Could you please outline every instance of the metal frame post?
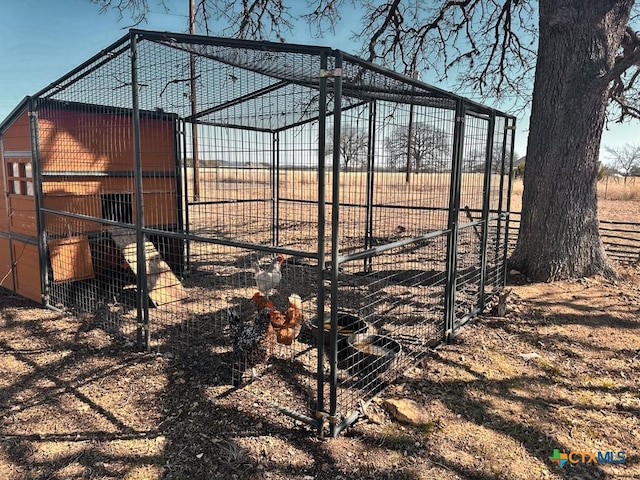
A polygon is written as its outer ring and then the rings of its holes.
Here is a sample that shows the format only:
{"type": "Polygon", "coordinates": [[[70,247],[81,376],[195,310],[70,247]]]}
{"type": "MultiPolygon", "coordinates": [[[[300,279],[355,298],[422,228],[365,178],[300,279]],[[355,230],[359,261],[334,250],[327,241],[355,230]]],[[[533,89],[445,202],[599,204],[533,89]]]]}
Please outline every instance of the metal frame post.
{"type": "Polygon", "coordinates": [[[137,276],[137,321],[136,340],[138,348],[148,351],[150,347],[149,320],[149,303],[147,287],[145,240],[143,231],[144,223],[143,190],[140,135],[140,121],[137,63],[137,35],[131,32],[131,67],[132,103],[133,108],[132,115],[134,166],[134,189],[136,200],[136,217],[135,226],[137,250],[136,248],[137,276]]]}
{"type": "MultiPolygon", "coordinates": [[[[36,100],[30,96],[29,101],[29,116],[31,148],[31,157],[33,181],[34,199],[34,205],[36,213],[36,229],[38,241],[38,252],[40,267],[41,298],[44,306],[50,306],[49,299],[49,283],[47,249],[47,236],[45,228],[45,218],[42,208],[44,204],[42,188],[42,175],[40,159],[38,117],[36,106],[36,100]]],[[[13,257],[13,248],[11,254],[13,257]]],[[[14,278],[14,287],[15,285],[15,276],[14,278]]]]}
{"type": "MultiPolygon", "coordinates": [[[[511,207],[511,198],[514,174],[513,170],[513,166],[515,142],[515,137],[516,123],[515,118],[510,118],[512,125],[505,128],[511,131],[510,139],[509,166],[509,171],[507,190],[507,207],[506,205],[507,220],[505,228],[505,239],[502,263],[506,266],[508,251],[509,227],[511,207]]],[[[507,272],[507,268],[504,268],[502,285],[506,285],[507,272]]]]}
{"type": "Polygon", "coordinates": [[[485,288],[487,264],[487,252],[486,250],[488,238],[490,195],[493,158],[493,144],[495,128],[495,113],[492,112],[489,119],[485,158],[485,165],[483,189],[482,226],[480,254],[480,282],[479,289],[478,308],[480,312],[484,309],[485,299],[485,288]]]}
{"type": "Polygon", "coordinates": [[[280,163],[279,132],[275,131],[272,135],[272,154],[271,179],[272,203],[272,242],[273,246],[279,246],[279,211],[280,197],[279,193],[280,163]]]}
{"type": "MultiPolygon", "coordinates": [[[[502,219],[506,220],[503,210],[503,197],[505,186],[504,178],[506,170],[505,162],[506,158],[507,139],[509,126],[508,125],[508,118],[503,117],[504,121],[502,135],[502,139],[500,163],[500,169],[499,196],[497,208],[498,221],[496,231],[496,244],[494,254],[494,264],[499,265],[501,247],[500,246],[500,242],[502,231],[502,219]]],[[[508,242],[508,238],[506,238],[504,243],[508,242]]]]}
{"type": "Polygon", "coordinates": [[[446,265],[447,270],[446,275],[447,281],[445,289],[445,341],[451,341],[455,335],[455,305],[457,274],[458,221],[460,206],[462,156],[464,144],[465,110],[465,105],[463,99],[457,99],[456,106],[454,133],[454,140],[452,156],[452,165],[449,198],[449,211],[447,244],[446,265]]]}
{"type": "MultiPolygon", "coordinates": [[[[376,102],[372,100],[369,104],[368,139],[367,152],[367,187],[366,210],[365,241],[365,250],[372,248],[373,230],[374,191],[375,147],[376,138],[375,133],[376,113],[376,102]]],[[[373,260],[371,256],[364,259],[364,272],[371,272],[373,260]]]]}
{"type": "MultiPolygon", "coordinates": [[[[316,407],[315,416],[319,436],[324,436],[324,329],[325,294],[324,283],[325,259],[325,232],[326,210],[325,175],[326,135],[326,123],[327,113],[326,109],[327,89],[327,78],[320,74],[319,87],[318,140],[318,192],[317,214],[318,218],[317,247],[318,251],[317,262],[317,286],[318,284],[316,317],[318,322],[316,383],[317,387],[316,396],[316,407]]],[[[320,66],[321,72],[326,71],[327,67],[327,53],[322,53],[320,57],[320,66]]]]}
{"type": "MultiPolygon", "coordinates": [[[[176,228],[177,232],[181,234],[185,232],[185,211],[186,205],[183,205],[183,197],[184,193],[182,187],[181,155],[181,133],[179,128],[180,122],[176,116],[173,121],[174,137],[174,156],[175,180],[176,194],[175,198],[177,210],[177,223],[176,228]]],[[[184,276],[186,269],[186,262],[184,256],[184,240],[178,240],[181,244],[181,255],[180,262],[181,270],[180,275],[184,276]]]]}
{"type": "Polygon", "coordinates": [[[185,244],[185,254],[186,256],[184,270],[184,275],[187,275],[191,269],[191,240],[189,239],[190,233],[190,212],[189,189],[187,157],[186,123],[182,118],[179,123],[180,127],[180,140],[181,150],[180,159],[182,167],[182,197],[179,201],[184,204],[184,232],[187,236],[184,240],[185,244]]]}
{"type": "Polygon", "coordinates": [[[335,51],[335,70],[332,75],[334,84],[334,112],[333,139],[334,143],[332,165],[332,201],[331,264],[331,318],[330,341],[330,409],[329,413],[330,435],[334,438],[337,434],[337,356],[338,326],[337,322],[338,302],[339,243],[339,210],[340,188],[340,150],[336,146],[336,142],[340,142],[341,134],[342,75],[341,75],[343,59],[341,51],[335,51]]]}

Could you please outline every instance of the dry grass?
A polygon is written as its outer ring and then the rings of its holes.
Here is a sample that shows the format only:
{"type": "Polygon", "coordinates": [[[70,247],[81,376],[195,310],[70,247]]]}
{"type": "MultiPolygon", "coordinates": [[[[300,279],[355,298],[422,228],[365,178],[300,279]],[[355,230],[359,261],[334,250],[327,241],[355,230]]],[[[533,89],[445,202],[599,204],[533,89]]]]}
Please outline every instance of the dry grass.
{"type": "Polygon", "coordinates": [[[636,182],[635,179],[628,179],[625,183],[624,179],[607,177],[598,183],[598,195],[599,199],[614,201],[640,201],[640,181],[636,182]]]}
{"type": "MultiPolygon", "coordinates": [[[[401,192],[409,199],[414,195],[427,195],[431,198],[448,199],[448,194],[450,177],[449,173],[411,175],[408,183],[405,172],[375,172],[375,198],[390,201],[401,192]]],[[[240,192],[252,188],[268,190],[271,182],[269,169],[203,169],[201,173],[202,189],[207,192],[215,193],[220,185],[234,186],[240,192]]],[[[611,202],[640,202],[640,183],[632,179],[627,180],[607,177],[597,183],[599,201],[601,205],[611,202]]],[[[298,198],[310,200],[317,198],[317,172],[310,170],[283,170],[280,175],[279,182],[280,191],[289,194],[294,191],[298,198]]],[[[344,200],[353,201],[364,201],[364,194],[366,190],[367,174],[363,172],[341,172],[340,182],[344,200]]],[[[464,174],[462,180],[463,191],[482,189],[482,174],[464,174]]],[[[520,177],[514,180],[512,187],[512,211],[520,211],[523,183],[520,177]]],[[[329,172],[325,178],[327,199],[331,195],[333,175],[329,172]]],[[[498,185],[498,175],[491,179],[494,185],[498,185]]]]}
{"type": "MultiPolygon", "coordinates": [[[[640,217],[635,214],[639,211],[640,199],[640,181],[629,180],[625,183],[623,179],[606,178],[598,182],[597,187],[599,207],[599,216],[601,220],[640,221],[640,217]],[[621,218],[626,216],[631,218],[621,218]]],[[[511,203],[512,211],[520,211],[522,203],[523,185],[522,179],[515,179],[512,188],[512,201],[511,203]]]]}

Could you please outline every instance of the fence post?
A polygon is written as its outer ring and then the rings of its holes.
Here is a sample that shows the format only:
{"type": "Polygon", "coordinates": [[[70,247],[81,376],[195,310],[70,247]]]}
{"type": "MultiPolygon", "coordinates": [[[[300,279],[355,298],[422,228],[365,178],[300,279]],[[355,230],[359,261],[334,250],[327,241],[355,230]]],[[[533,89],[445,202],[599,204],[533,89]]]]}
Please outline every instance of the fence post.
{"type": "Polygon", "coordinates": [[[445,341],[451,341],[455,334],[455,306],[457,271],[457,251],[461,180],[462,156],[464,144],[465,105],[463,99],[457,99],[456,105],[454,133],[449,198],[449,210],[446,263],[445,310],[445,327],[444,331],[445,341]]]}
{"type": "Polygon", "coordinates": [[[483,312],[485,301],[485,287],[487,272],[487,250],[489,223],[489,215],[491,196],[491,179],[493,168],[493,151],[495,127],[495,112],[491,112],[488,127],[486,151],[485,156],[485,165],[483,189],[482,226],[480,256],[480,277],[478,305],[479,312],[483,312]]]}
{"type": "MultiPolygon", "coordinates": [[[[337,352],[338,331],[337,314],[338,309],[339,237],[339,214],[340,192],[340,149],[334,144],[341,141],[342,78],[341,74],[343,59],[341,51],[335,51],[335,70],[333,76],[334,91],[333,134],[333,143],[334,141],[332,168],[332,190],[331,211],[332,215],[331,248],[331,319],[330,342],[330,407],[329,411],[330,433],[332,437],[337,435],[337,352]]],[[[323,324],[319,323],[318,330],[323,330],[323,324]]]]}
{"type": "Polygon", "coordinates": [[[29,98],[29,116],[31,143],[31,156],[34,200],[36,215],[36,228],[38,239],[38,251],[40,266],[41,297],[44,305],[49,306],[50,302],[49,291],[50,287],[48,270],[47,237],[45,226],[45,216],[42,210],[44,203],[42,188],[42,169],[40,155],[40,145],[39,136],[38,113],[36,107],[36,100],[33,98],[29,98]]]}
{"type": "MultiPolygon", "coordinates": [[[[325,238],[326,204],[325,199],[326,193],[325,184],[326,122],[327,77],[320,75],[319,96],[318,129],[319,136],[318,143],[318,203],[317,207],[318,223],[317,241],[318,249],[317,267],[318,289],[318,294],[316,310],[318,330],[316,343],[317,351],[316,384],[316,404],[315,419],[317,423],[317,431],[319,436],[324,436],[324,338],[325,292],[324,283],[325,261],[325,238]]],[[[320,69],[324,72],[327,68],[327,54],[323,52],[320,58],[320,69]]]]}
{"type": "Polygon", "coordinates": [[[137,36],[136,32],[131,32],[131,74],[132,96],[132,117],[134,165],[134,190],[136,201],[136,216],[135,220],[136,240],[137,286],[137,324],[136,337],[137,347],[148,351],[150,346],[148,301],[146,266],[145,240],[143,231],[144,225],[143,190],[141,157],[140,132],[139,91],[137,65],[137,36]]]}

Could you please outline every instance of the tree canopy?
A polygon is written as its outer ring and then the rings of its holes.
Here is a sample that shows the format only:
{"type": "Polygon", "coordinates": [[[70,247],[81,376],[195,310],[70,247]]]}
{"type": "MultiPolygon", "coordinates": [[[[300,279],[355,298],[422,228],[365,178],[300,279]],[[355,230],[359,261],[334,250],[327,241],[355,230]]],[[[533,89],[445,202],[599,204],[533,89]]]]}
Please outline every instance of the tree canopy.
{"type": "MultiPolygon", "coordinates": [[[[289,41],[301,20],[307,23],[317,37],[331,35],[336,25],[345,20],[344,15],[360,14],[361,19],[352,37],[361,47],[359,53],[367,59],[409,74],[418,71],[430,71],[438,81],[455,85],[457,91],[472,92],[486,99],[493,98],[522,107],[530,103],[533,83],[535,77],[539,31],[537,0],[439,0],[432,2],[417,2],[413,0],[309,0],[304,3],[287,0],[193,0],[195,20],[202,33],[249,39],[289,41]]],[[[612,104],[611,119],[617,121],[640,117],[640,34],[640,9],[632,0],[615,2],[634,7],[621,39],[615,66],[608,74],[611,82],[610,100],[612,104]]],[[[128,17],[135,26],[145,22],[152,6],[168,12],[186,12],[189,0],[89,0],[100,6],[100,11],[117,10],[122,18],[128,17]]],[[[558,1],[554,7],[561,15],[580,15],[579,11],[571,13],[571,1],[558,1]]]]}

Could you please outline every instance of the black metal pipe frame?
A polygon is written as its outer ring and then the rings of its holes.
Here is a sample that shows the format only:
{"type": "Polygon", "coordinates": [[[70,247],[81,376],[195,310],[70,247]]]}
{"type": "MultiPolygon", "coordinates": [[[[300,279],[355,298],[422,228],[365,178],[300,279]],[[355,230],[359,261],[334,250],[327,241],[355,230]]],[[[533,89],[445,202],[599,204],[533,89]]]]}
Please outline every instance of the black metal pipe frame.
{"type": "Polygon", "coordinates": [[[449,234],[447,238],[447,252],[446,256],[447,280],[445,291],[445,324],[444,333],[446,341],[451,341],[455,335],[456,321],[455,300],[457,277],[457,249],[459,228],[458,221],[460,206],[461,175],[465,125],[465,104],[462,99],[458,99],[456,107],[456,113],[454,129],[454,142],[452,156],[452,164],[449,201],[449,234]]]}
{"type": "Polygon", "coordinates": [[[419,243],[423,241],[441,236],[450,232],[450,229],[440,230],[429,232],[421,236],[408,238],[385,244],[352,254],[341,256],[337,259],[339,264],[356,260],[372,258],[381,254],[387,251],[401,247],[419,243]]]}
{"type": "MultiPolygon", "coordinates": [[[[405,76],[328,48],[218,38],[131,30],[128,35],[109,48],[118,55],[131,50],[132,119],[136,208],[136,222],[126,227],[136,231],[138,273],[137,277],[138,303],[137,345],[148,350],[150,345],[149,303],[146,273],[145,235],[157,234],[185,241],[188,266],[191,241],[216,244],[246,249],[317,259],[317,317],[320,325],[324,323],[326,288],[323,281],[327,264],[326,207],[332,206],[330,267],[331,322],[329,351],[330,377],[325,381],[325,361],[324,328],[318,328],[315,419],[284,408],[279,409],[284,413],[316,427],[320,435],[324,434],[327,417],[331,436],[335,436],[358,419],[357,412],[338,420],[337,339],[337,321],[339,285],[338,276],[340,263],[364,259],[365,270],[373,257],[389,250],[443,235],[447,236],[445,301],[445,312],[442,320],[444,340],[452,339],[458,326],[474,315],[481,306],[487,265],[486,248],[489,223],[493,130],[487,140],[482,219],[462,224],[459,219],[466,116],[472,116],[495,122],[496,114],[505,119],[505,131],[514,128],[515,119],[405,76]],[[272,134],[272,198],[263,200],[273,202],[272,219],[273,224],[272,245],[266,246],[215,238],[205,238],[191,234],[189,224],[189,201],[184,209],[184,225],[171,233],[144,226],[143,179],[140,139],[140,121],[145,112],[140,110],[138,75],[138,48],[143,38],[174,48],[172,42],[299,53],[318,56],[323,74],[309,80],[306,76],[296,83],[314,87],[319,93],[318,116],[293,125],[271,130],[240,126],[236,128],[265,132],[272,134]],[[372,247],[374,210],[379,207],[421,210],[446,210],[438,207],[387,206],[374,203],[376,97],[398,101],[400,95],[412,105],[432,98],[436,108],[456,108],[447,224],[440,230],[378,247],[372,247]],[[318,248],[314,253],[278,247],[279,202],[289,200],[280,197],[279,180],[280,164],[279,131],[317,120],[319,129],[318,156],[318,248]],[[340,256],[339,234],[340,208],[349,204],[340,204],[340,159],[339,148],[342,112],[369,103],[369,134],[367,184],[367,198],[363,205],[356,205],[366,209],[365,251],[340,256]],[[480,296],[478,306],[457,319],[456,304],[457,260],[460,229],[479,224],[483,227],[481,259],[480,296]],[[356,85],[347,85],[351,79],[341,77],[344,62],[354,62],[354,71],[358,68],[398,81],[398,88],[393,88],[393,99],[383,88],[373,85],[371,91],[356,85]],[[326,140],[327,120],[333,116],[333,193],[330,202],[326,198],[326,140]],[[336,71],[327,72],[329,58],[334,58],[336,71]],[[344,107],[360,95],[368,100],[344,107]],[[410,97],[410,89],[418,90],[419,100],[410,97]],[[333,112],[327,112],[327,103],[333,101],[333,112]],[[324,388],[329,381],[329,401],[324,388]]],[[[32,148],[34,159],[34,184],[38,205],[40,257],[46,266],[46,235],[44,229],[44,217],[49,213],[89,220],[106,225],[122,225],[118,222],[44,208],[41,183],[42,178],[36,146],[32,148]]],[[[178,209],[189,193],[186,159],[186,127],[184,121],[176,116],[176,173],[178,209]]],[[[108,62],[111,51],[103,51],[43,91],[52,95],[108,62]]],[[[502,214],[505,162],[503,158],[498,219],[506,219],[504,256],[507,248],[510,199],[507,200],[507,213],[502,214]]],[[[256,97],[284,86],[283,82],[254,93],[256,97]]],[[[42,273],[43,293],[48,280],[46,271],[42,273]]],[[[513,163],[514,136],[511,135],[511,167],[513,163]]],[[[244,102],[246,98],[231,100],[232,104],[244,102]]],[[[208,112],[193,112],[194,119],[208,112]]],[[[37,132],[32,133],[32,142],[38,142],[37,132]]],[[[510,196],[512,183],[510,174],[508,188],[510,196]]]]}
{"type": "MultiPolygon", "coordinates": [[[[504,242],[504,246],[502,260],[502,264],[506,266],[508,252],[509,226],[511,206],[511,197],[513,184],[514,172],[513,164],[514,162],[515,134],[516,126],[514,117],[505,118],[508,124],[510,119],[512,123],[508,128],[511,133],[510,138],[509,166],[508,170],[509,176],[508,176],[506,213],[507,213],[504,242]]],[[[507,268],[504,268],[502,282],[505,286],[508,273],[507,268]]]]}
{"type": "Polygon", "coordinates": [[[485,166],[483,188],[482,228],[481,235],[480,262],[480,279],[478,305],[479,312],[484,309],[485,301],[485,288],[487,263],[487,248],[489,224],[489,204],[491,200],[491,181],[493,162],[493,151],[495,127],[495,114],[492,113],[489,120],[485,154],[485,166]]]}
{"type": "MultiPolygon", "coordinates": [[[[181,172],[181,149],[179,125],[179,121],[177,119],[173,122],[174,136],[174,154],[175,182],[176,194],[175,198],[177,210],[177,231],[183,234],[185,226],[185,214],[182,200],[183,196],[181,172]]],[[[181,275],[184,275],[185,262],[181,258],[182,270],[181,275]]]]}
{"type": "MultiPolygon", "coordinates": [[[[367,188],[366,211],[365,242],[364,247],[366,251],[372,247],[374,213],[374,200],[375,160],[375,149],[374,147],[376,139],[375,131],[376,119],[376,102],[372,100],[369,104],[368,136],[367,155],[367,188]]],[[[365,272],[370,272],[372,269],[372,262],[371,257],[365,260],[363,267],[365,272]]]]}
{"type": "MultiPolygon", "coordinates": [[[[315,416],[317,423],[317,429],[319,436],[324,436],[324,338],[325,332],[323,327],[324,323],[325,295],[324,281],[325,261],[325,231],[326,219],[325,214],[326,178],[325,174],[326,166],[325,162],[326,148],[326,123],[327,113],[326,106],[328,78],[320,76],[318,128],[319,133],[318,152],[318,202],[317,206],[318,218],[318,251],[317,264],[318,292],[316,314],[318,329],[317,341],[316,396],[316,407],[315,416]]],[[[320,70],[326,72],[328,61],[326,53],[322,53],[320,59],[320,70]]]]}
{"type": "MultiPolygon", "coordinates": [[[[324,46],[315,46],[295,44],[286,44],[274,42],[237,39],[197,35],[151,31],[139,29],[132,29],[129,33],[136,33],[139,37],[153,41],[178,44],[183,43],[189,44],[194,43],[204,45],[219,46],[276,52],[303,53],[320,56],[324,54],[339,57],[350,63],[354,63],[362,68],[381,74],[406,84],[428,91],[429,96],[457,101],[460,97],[445,90],[429,85],[405,75],[387,69],[363,60],[347,53],[324,46]]],[[[473,112],[488,114],[492,111],[502,115],[500,112],[473,101],[465,99],[465,103],[473,112]]]]}
{"type": "Polygon", "coordinates": [[[65,89],[67,86],[61,86],[62,83],[70,79],[85,69],[98,60],[103,59],[100,63],[82,74],[81,76],[72,80],[69,85],[74,83],[79,79],[91,73],[95,70],[99,68],[124,52],[130,50],[130,46],[125,44],[120,51],[115,52],[116,49],[124,44],[131,38],[130,34],[127,34],[80,65],[55,81],[51,83],[46,87],[32,96],[36,98],[43,97],[44,99],[46,93],[53,91],[57,92],[65,89]]]}
{"type": "Polygon", "coordinates": [[[183,196],[180,200],[181,204],[184,199],[185,205],[184,213],[185,217],[185,231],[187,238],[183,237],[186,244],[185,247],[186,260],[185,265],[185,274],[189,273],[191,269],[191,242],[189,238],[190,234],[190,213],[189,206],[190,204],[188,200],[189,196],[188,181],[187,151],[186,124],[185,120],[181,120],[180,123],[181,151],[182,172],[183,176],[182,181],[183,196]]]}
{"type": "MultiPolygon", "coordinates": [[[[494,262],[496,266],[498,263],[500,252],[500,245],[502,225],[502,220],[507,218],[502,212],[504,186],[504,182],[506,167],[505,163],[508,133],[509,133],[507,120],[503,119],[504,121],[502,135],[502,146],[500,162],[500,176],[499,189],[500,195],[498,201],[498,212],[496,234],[496,242],[494,254],[494,262]]],[[[508,236],[504,239],[506,244],[508,247],[508,236]]]]}
{"type": "Polygon", "coordinates": [[[272,243],[274,247],[279,245],[280,205],[280,159],[279,136],[278,132],[274,132],[272,135],[272,157],[271,180],[271,191],[272,195],[271,199],[272,215],[272,243]]]}
{"type": "MultiPolygon", "coordinates": [[[[208,238],[190,234],[184,234],[147,227],[141,227],[141,230],[144,235],[160,235],[169,238],[227,246],[250,250],[262,251],[268,253],[279,253],[286,255],[294,256],[317,259],[318,257],[317,253],[279,247],[278,248],[251,243],[231,241],[224,239],[212,238],[208,238]]],[[[46,207],[42,207],[42,212],[75,219],[85,220],[110,226],[124,226],[121,222],[114,221],[80,214],[51,209],[46,207]]],[[[131,224],[128,228],[135,229],[137,225],[131,224]]]]}
{"type": "MultiPolygon", "coordinates": [[[[40,263],[40,274],[41,296],[43,304],[49,306],[49,284],[47,246],[47,236],[45,228],[45,223],[44,212],[41,210],[44,203],[42,187],[42,177],[40,157],[40,149],[38,119],[36,101],[33,97],[29,99],[29,114],[32,168],[33,180],[34,200],[36,212],[36,226],[39,263],[40,263]]],[[[13,248],[11,254],[13,257],[13,248]]]]}
{"type": "MultiPolygon", "coordinates": [[[[332,208],[331,281],[331,318],[330,341],[330,406],[329,413],[330,435],[334,438],[337,434],[336,428],[337,424],[337,356],[338,326],[337,315],[339,307],[338,303],[339,243],[339,208],[332,208]]],[[[332,162],[332,196],[334,205],[339,205],[340,185],[340,149],[336,147],[336,142],[340,142],[341,134],[342,70],[343,61],[341,52],[335,52],[335,71],[333,75],[334,91],[334,117],[333,140],[334,144],[332,162]]],[[[318,330],[323,329],[320,325],[318,330]]]]}
{"type": "Polygon", "coordinates": [[[136,34],[131,32],[131,78],[133,111],[132,116],[132,126],[134,162],[134,190],[136,197],[136,219],[135,223],[137,247],[136,260],[138,265],[137,274],[137,322],[136,339],[138,348],[148,351],[150,346],[148,291],[147,283],[145,241],[143,230],[144,222],[143,191],[140,134],[140,119],[137,62],[137,41],[136,34]]]}
{"type": "MultiPolygon", "coordinates": [[[[129,178],[133,176],[133,171],[69,171],[65,172],[59,171],[49,171],[47,172],[42,172],[41,174],[43,178],[52,177],[90,177],[105,178],[129,178]]],[[[146,178],[173,178],[177,175],[173,172],[161,172],[148,171],[142,172],[142,176],[146,178]]]]}

